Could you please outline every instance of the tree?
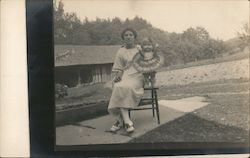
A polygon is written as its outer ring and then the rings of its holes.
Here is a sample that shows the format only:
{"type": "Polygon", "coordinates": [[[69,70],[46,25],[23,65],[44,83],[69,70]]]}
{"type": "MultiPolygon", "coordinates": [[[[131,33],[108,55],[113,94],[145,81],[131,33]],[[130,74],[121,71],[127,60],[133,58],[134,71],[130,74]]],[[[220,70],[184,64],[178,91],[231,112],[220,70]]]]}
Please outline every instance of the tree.
{"type": "MultiPolygon", "coordinates": [[[[183,44],[185,44],[185,47],[187,47],[185,53],[189,54],[188,55],[186,60],[191,61],[195,61],[205,59],[214,58],[218,56],[220,54],[226,51],[226,48],[224,42],[219,40],[212,39],[209,35],[205,28],[201,27],[197,27],[195,28],[189,28],[185,31],[183,32],[182,37],[182,42],[185,41],[183,44]]],[[[183,50],[182,53],[184,53],[183,50]]]]}
{"type": "MultiPolygon", "coordinates": [[[[78,18],[76,13],[64,13],[64,6],[61,0],[56,3],[55,1],[54,10],[54,30],[55,44],[64,44],[87,45],[121,45],[123,42],[121,38],[120,34],[123,29],[127,27],[131,27],[135,29],[138,34],[136,43],[140,43],[141,40],[146,37],[151,37],[155,43],[160,44],[158,49],[165,57],[165,64],[170,65],[178,63],[185,63],[204,59],[215,58],[226,50],[224,41],[216,40],[210,37],[208,32],[205,28],[201,27],[197,27],[195,28],[191,27],[181,33],[176,33],[174,32],[170,33],[154,27],[144,19],[137,16],[132,19],[125,19],[124,21],[117,17],[110,19],[105,19],[97,18],[91,21],[86,17],[82,21],[78,18]]],[[[241,39],[245,41],[245,46],[249,39],[249,31],[248,26],[244,26],[243,31],[239,35],[241,39]]]]}
{"type": "Polygon", "coordinates": [[[246,23],[242,26],[241,31],[238,31],[237,34],[239,38],[242,42],[242,45],[240,46],[242,49],[247,46],[249,45],[250,41],[250,28],[248,24],[249,23],[246,23]]]}
{"type": "Polygon", "coordinates": [[[60,0],[58,4],[58,7],[56,3],[57,1],[54,1],[54,6],[53,4],[54,8],[53,7],[54,11],[54,37],[56,40],[54,41],[61,41],[61,39],[65,39],[67,35],[66,34],[64,26],[65,26],[64,15],[64,10],[63,8],[64,6],[61,0],[60,0]]]}
{"type": "Polygon", "coordinates": [[[58,1],[58,5],[56,5],[56,0],[54,3],[54,35],[55,43],[58,44],[63,44],[68,43],[72,44],[73,42],[73,35],[75,34],[74,31],[78,29],[81,25],[81,21],[80,20],[77,16],[76,13],[65,13],[64,10],[64,5],[62,1],[63,0],[58,1]]]}

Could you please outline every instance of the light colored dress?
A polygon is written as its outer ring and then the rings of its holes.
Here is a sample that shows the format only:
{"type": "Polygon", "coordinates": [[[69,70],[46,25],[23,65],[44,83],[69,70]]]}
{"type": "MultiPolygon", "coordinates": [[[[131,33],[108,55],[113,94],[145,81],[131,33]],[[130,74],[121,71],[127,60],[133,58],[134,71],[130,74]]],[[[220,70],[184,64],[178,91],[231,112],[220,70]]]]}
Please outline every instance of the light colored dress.
{"type": "Polygon", "coordinates": [[[128,108],[128,109],[137,107],[144,92],[143,85],[144,78],[142,74],[137,71],[132,65],[132,60],[135,55],[138,51],[137,48],[125,49],[127,48],[123,47],[118,50],[114,63],[112,71],[123,71],[123,75],[121,80],[120,82],[114,83],[113,90],[110,100],[108,108],[109,113],[114,115],[119,114],[119,108],[128,108]]]}

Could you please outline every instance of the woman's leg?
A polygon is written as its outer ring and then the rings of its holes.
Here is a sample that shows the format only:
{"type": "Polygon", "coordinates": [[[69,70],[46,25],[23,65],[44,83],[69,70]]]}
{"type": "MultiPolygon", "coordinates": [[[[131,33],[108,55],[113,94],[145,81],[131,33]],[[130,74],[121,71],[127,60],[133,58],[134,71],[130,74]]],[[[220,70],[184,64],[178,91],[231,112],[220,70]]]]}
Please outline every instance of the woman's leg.
{"type": "Polygon", "coordinates": [[[134,131],[134,128],[133,123],[130,118],[129,115],[128,109],[124,108],[121,108],[121,112],[124,122],[124,126],[127,132],[129,132],[129,133],[134,131]]]}
{"type": "Polygon", "coordinates": [[[125,123],[131,125],[133,125],[133,123],[130,118],[129,115],[128,109],[126,108],[121,108],[121,112],[124,122],[125,123]]]}
{"type": "Polygon", "coordinates": [[[123,120],[120,108],[115,108],[111,110],[109,110],[110,115],[116,120],[114,121],[118,121],[121,125],[123,122],[123,120]]]}
{"type": "Polygon", "coordinates": [[[120,108],[114,108],[116,109],[109,110],[110,115],[115,119],[115,122],[110,129],[110,130],[114,132],[120,130],[123,125],[123,121],[120,108]]]}
{"type": "Polygon", "coordinates": [[[123,124],[123,120],[121,114],[115,116],[115,120],[119,122],[119,124],[123,125],[121,124],[123,124]]]}

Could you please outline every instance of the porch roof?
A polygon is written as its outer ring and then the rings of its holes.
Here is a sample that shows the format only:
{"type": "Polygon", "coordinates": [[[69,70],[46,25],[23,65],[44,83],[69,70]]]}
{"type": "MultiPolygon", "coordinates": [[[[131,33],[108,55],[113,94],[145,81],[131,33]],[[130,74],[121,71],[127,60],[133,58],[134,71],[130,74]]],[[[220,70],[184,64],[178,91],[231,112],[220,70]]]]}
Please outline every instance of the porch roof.
{"type": "Polygon", "coordinates": [[[55,45],[54,54],[55,65],[56,67],[61,66],[80,65],[84,65],[101,64],[113,63],[114,61],[115,56],[118,50],[121,46],[117,45],[94,46],[78,45],[55,45]]]}

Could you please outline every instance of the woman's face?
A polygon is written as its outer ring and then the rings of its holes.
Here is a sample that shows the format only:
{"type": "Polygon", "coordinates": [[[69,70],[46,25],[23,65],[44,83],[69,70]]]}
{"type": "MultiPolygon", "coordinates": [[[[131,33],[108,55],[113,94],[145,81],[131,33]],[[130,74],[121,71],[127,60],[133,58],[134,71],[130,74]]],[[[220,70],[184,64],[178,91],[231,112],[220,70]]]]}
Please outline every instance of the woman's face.
{"type": "Polygon", "coordinates": [[[134,34],[130,31],[126,31],[124,34],[124,40],[125,44],[129,45],[134,44],[135,39],[134,34]]]}

